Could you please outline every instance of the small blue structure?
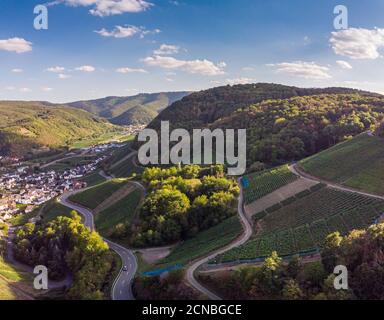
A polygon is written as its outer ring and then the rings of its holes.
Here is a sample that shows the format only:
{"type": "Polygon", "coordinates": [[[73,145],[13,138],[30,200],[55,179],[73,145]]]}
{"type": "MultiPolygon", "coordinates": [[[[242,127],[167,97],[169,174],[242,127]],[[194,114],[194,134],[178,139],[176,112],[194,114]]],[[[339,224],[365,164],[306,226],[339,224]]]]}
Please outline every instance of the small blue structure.
{"type": "Polygon", "coordinates": [[[182,266],[181,264],[177,264],[175,265],[167,268],[154,270],[152,271],[143,272],[143,275],[148,276],[155,276],[160,275],[164,273],[174,271],[182,268],[182,266]]]}
{"type": "Polygon", "coordinates": [[[248,188],[249,186],[249,181],[248,177],[243,177],[241,180],[242,186],[244,189],[248,188]]]}

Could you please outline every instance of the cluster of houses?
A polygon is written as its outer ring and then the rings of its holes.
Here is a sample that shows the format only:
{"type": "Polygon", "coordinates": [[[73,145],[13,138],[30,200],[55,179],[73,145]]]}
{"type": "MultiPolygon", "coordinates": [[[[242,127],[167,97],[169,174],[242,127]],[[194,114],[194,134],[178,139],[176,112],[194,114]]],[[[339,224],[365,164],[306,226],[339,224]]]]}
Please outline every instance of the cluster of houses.
{"type": "Polygon", "coordinates": [[[5,173],[0,176],[0,222],[4,222],[15,216],[13,215],[28,213],[32,211],[37,207],[53,198],[67,191],[70,191],[86,187],[86,183],[80,180],[82,177],[96,170],[98,166],[108,155],[102,155],[86,164],[80,165],[62,172],[57,172],[54,170],[39,172],[35,172],[29,167],[19,167],[16,171],[9,173],[5,173]]]}

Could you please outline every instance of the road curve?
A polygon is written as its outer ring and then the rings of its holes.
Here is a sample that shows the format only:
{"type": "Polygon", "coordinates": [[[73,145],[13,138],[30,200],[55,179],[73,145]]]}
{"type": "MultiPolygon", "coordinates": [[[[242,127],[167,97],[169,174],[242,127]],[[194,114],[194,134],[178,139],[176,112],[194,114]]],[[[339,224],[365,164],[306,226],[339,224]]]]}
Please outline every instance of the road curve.
{"type": "MultiPolygon", "coordinates": [[[[123,271],[123,267],[120,271],[118,275],[113,284],[111,296],[112,300],[135,300],[132,291],[132,281],[134,277],[137,270],[137,261],[134,253],[130,250],[110,241],[110,240],[104,238],[104,241],[109,245],[110,249],[114,251],[120,256],[122,261],[122,265],[127,267],[127,271],[123,271]]],[[[68,198],[77,193],[82,192],[86,189],[82,189],[74,192],[67,193],[62,195],[59,199],[62,204],[76,211],[81,214],[84,218],[84,224],[92,230],[95,230],[93,213],[89,209],[75,204],[69,201],[68,198]]]]}
{"type": "Polygon", "coordinates": [[[242,236],[227,246],[216,251],[210,255],[206,257],[200,259],[196,261],[187,269],[186,278],[189,283],[197,290],[207,296],[212,300],[222,300],[219,296],[212,292],[207,288],[202,285],[195,277],[195,272],[200,266],[219,255],[224,253],[229,250],[242,245],[249,240],[252,234],[252,227],[245,215],[243,208],[243,191],[241,183],[241,178],[239,178],[238,181],[240,188],[240,194],[238,200],[238,211],[240,219],[244,229],[242,236]]]}

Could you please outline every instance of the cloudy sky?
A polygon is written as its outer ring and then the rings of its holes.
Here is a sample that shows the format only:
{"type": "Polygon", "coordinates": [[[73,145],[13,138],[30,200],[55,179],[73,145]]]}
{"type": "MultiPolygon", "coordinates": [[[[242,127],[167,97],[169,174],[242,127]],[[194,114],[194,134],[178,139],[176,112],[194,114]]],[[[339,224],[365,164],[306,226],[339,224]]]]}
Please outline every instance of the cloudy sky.
{"type": "Polygon", "coordinates": [[[116,95],[132,95],[143,92],[198,90],[221,85],[254,82],[271,82],[308,87],[346,86],[384,93],[384,0],[345,0],[341,2],[348,8],[349,30],[338,30],[334,28],[334,9],[341,1],[274,0],[90,0],[0,0],[0,99],[43,100],[62,102],[116,95]],[[36,30],[33,26],[35,5],[47,3],[49,22],[48,30],[36,30]]]}

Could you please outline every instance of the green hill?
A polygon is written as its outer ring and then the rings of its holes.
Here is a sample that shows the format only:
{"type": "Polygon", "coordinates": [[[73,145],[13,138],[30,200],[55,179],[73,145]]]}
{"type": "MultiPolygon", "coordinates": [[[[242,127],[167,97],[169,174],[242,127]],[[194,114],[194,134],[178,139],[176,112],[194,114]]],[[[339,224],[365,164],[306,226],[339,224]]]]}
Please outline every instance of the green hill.
{"type": "Polygon", "coordinates": [[[141,94],[129,97],[108,97],[94,100],[73,102],[68,104],[69,106],[87,111],[91,113],[110,120],[110,122],[121,125],[142,124],[146,124],[156,117],[159,112],[178,100],[189,94],[188,92],[167,92],[163,93],[141,94]]]}
{"type": "Polygon", "coordinates": [[[113,125],[102,119],[87,112],[64,106],[55,106],[51,104],[39,102],[4,101],[0,103],[0,155],[5,155],[10,154],[23,156],[36,149],[40,149],[43,147],[53,148],[69,146],[73,143],[79,140],[98,137],[107,134],[120,132],[121,128],[113,125]]]}
{"type": "Polygon", "coordinates": [[[342,143],[304,160],[299,163],[300,167],[305,171],[315,176],[350,187],[356,188],[364,191],[384,195],[384,138],[363,134],[349,141],[342,143]]]}
{"type": "Polygon", "coordinates": [[[330,147],[344,140],[350,136],[354,136],[375,127],[384,118],[384,96],[378,94],[345,88],[303,89],[273,84],[253,84],[221,87],[194,93],[175,103],[166,109],[148,126],[159,130],[160,120],[169,120],[172,128],[184,128],[188,129],[204,127],[226,129],[247,129],[247,152],[248,166],[257,160],[270,165],[276,165],[304,158],[330,147]]]}

